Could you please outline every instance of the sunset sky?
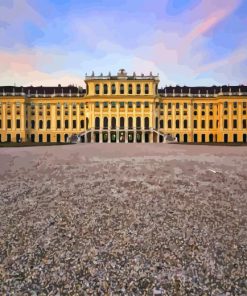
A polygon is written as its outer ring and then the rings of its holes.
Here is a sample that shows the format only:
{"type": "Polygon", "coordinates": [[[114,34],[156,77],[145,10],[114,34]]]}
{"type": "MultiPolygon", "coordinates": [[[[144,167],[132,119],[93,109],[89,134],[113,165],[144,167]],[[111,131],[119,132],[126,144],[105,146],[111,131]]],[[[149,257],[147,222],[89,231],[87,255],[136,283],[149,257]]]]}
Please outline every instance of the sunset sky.
{"type": "Polygon", "coordinates": [[[110,0],[0,0],[0,85],[35,86],[43,85],[47,86],[61,84],[65,86],[69,84],[84,85],[83,81],[86,71],[89,75],[94,70],[95,74],[110,73],[114,74],[121,68],[125,68],[128,73],[147,74],[151,73],[160,75],[160,86],[173,85],[215,85],[230,84],[234,85],[247,84],[247,0],[110,0]]]}

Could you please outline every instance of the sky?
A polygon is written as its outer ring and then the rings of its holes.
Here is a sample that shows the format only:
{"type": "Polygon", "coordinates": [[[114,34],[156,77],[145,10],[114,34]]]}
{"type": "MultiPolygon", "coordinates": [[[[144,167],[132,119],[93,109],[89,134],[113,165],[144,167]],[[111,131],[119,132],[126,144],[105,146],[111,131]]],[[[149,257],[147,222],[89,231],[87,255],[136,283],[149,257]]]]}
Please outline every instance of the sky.
{"type": "Polygon", "coordinates": [[[147,75],[151,72],[160,76],[160,87],[179,85],[196,86],[227,85],[247,84],[247,0],[241,0],[63,0],[0,0],[0,85],[32,86],[55,86],[59,84],[65,86],[72,84],[79,86],[84,86],[85,73],[90,74],[94,71],[96,75],[102,73],[107,76],[109,72],[116,74],[119,69],[124,67],[129,75],[134,72],[147,75]]]}

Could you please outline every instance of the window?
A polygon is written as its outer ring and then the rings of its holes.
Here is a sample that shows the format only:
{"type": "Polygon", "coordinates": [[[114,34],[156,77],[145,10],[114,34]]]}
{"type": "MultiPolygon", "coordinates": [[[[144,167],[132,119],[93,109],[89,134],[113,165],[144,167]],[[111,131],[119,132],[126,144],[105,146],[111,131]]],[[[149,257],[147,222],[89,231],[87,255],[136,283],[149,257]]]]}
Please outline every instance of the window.
{"type": "Polygon", "coordinates": [[[120,108],[124,108],[124,102],[120,102],[120,108]]]}
{"type": "Polygon", "coordinates": [[[224,122],[224,128],[227,129],[228,127],[228,120],[225,119],[224,122]]]}
{"type": "Polygon", "coordinates": [[[72,103],[72,108],[75,109],[76,109],[76,103],[74,103],[76,102],[72,103]]]}
{"type": "Polygon", "coordinates": [[[197,111],[194,111],[194,115],[196,116],[197,115],[197,111]]]}
{"type": "Polygon", "coordinates": [[[80,106],[81,109],[85,108],[84,107],[84,103],[81,103],[80,106]]]}
{"type": "Polygon", "coordinates": [[[237,108],[237,102],[234,102],[233,105],[234,108],[237,108]]]}
{"type": "Polygon", "coordinates": [[[95,102],[95,107],[98,108],[99,108],[99,102],[95,102]]]}
{"type": "Polygon", "coordinates": [[[197,109],[197,103],[194,103],[194,109],[197,109]]]}
{"type": "Polygon", "coordinates": [[[49,134],[47,134],[47,142],[49,143],[51,140],[51,135],[49,134]]]}
{"type": "Polygon", "coordinates": [[[237,119],[233,120],[233,128],[237,128],[237,120],[235,120],[237,119]]]}
{"type": "Polygon", "coordinates": [[[106,84],[105,83],[103,89],[104,87],[104,94],[108,94],[108,85],[106,84]]]}
{"type": "Polygon", "coordinates": [[[132,94],[132,84],[129,84],[128,87],[128,94],[132,94]]]}
{"type": "Polygon", "coordinates": [[[176,127],[178,130],[180,123],[179,125],[179,120],[176,120],[176,127]]]}
{"type": "Polygon", "coordinates": [[[133,106],[132,102],[128,102],[128,108],[132,108],[133,106]]]}
{"type": "Polygon", "coordinates": [[[145,117],[144,121],[145,129],[149,129],[149,118],[147,117],[145,117]]]}
{"type": "Polygon", "coordinates": [[[141,103],[140,102],[136,102],[136,107],[139,108],[141,107],[141,103]]]}
{"type": "Polygon", "coordinates": [[[120,87],[120,94],[124,94],[124,84],[121,84],[120,87]]]}
{"type": "Polygon", "coordinates": [[[227,115],[228,113],[228,111],[226,110],[224,110],[224,115],[227,115]]]}
{"type": "Polygon", "coordinates": [[[104,102],[103,105],[104,108],[108,108],[108,102],[104,102]]]}
{"type": "Polygon", "coordinates": [[[211,102],[209,105],[209,109],[213,109],[213,104],[211,102]]]}
{"type": "Polygon", "coordinates": [[[115,84],[112,84],[111,89],[112,94],[116,94],[116,88],[115,84]]]}
{"type": "Polygon", "coordinates": [[[141,117],[137,117],[136,120],[136,128],[139,129],[141,128],[141,117]]]}
{"type": "Polygon", "coordinates": [[[171,109],[172,108],[172,104],[170,103],[168,103],[168,109],[171,109]]]}
{"type": "Polygon", "coordinates": [[[73,120],[73,129],[76,129],[76,120],[73,120]]]}
{"type": "Polygon", "coordinates": [[[246,108],[246,104],[247,106],[246,102],[243,102],[243,108],[246,108]]]}
{"type": "Polygon", "coordinates": [[[116,129],[116,119],[117,118],[113,117],[111,119],[111,127],[112,129],[116,129]]]}
{"type": "MultiPolygon", "coordinates": [[[[57,109],[60,110],[60,103],[57,103],[57,109]]],[[[42,108],[42,106],[39,107],[42,108]]]]}
{"type": "Polygon", "coordinates": [[[242,122],[243,128],[246,128],[247,124],[246,125],[247,121],[247,120],[243,120],[242,122]]]}
{"type": "Polygon", "coordinates": [[[184,128],[187,128],[187,120],[184,120],[184,128]]]}
{"type": "Polygon", "coordinates": [[[149,102],[144,102],[144,106],[145,108],[149,108],[149,102]]]}
{"type": "Polygon", "coordinates": [[[104,122],[104,127],[105,129],[108,128],[108,118],[106,117],[104,117],[103,124],[104,122]]]}
{"type": "Polygon", "coordinates": [[[170,120],[168,120],[168,128],[172,128],[172,121],[170,120]]]}
{"type": "Polygon", "coordinates": [[[65,120],[65,128],[68,129],[69,125],[69,121],[67,120],[65,120]]]}
{"type": "Polygon", "coordinates": [[[205,111],[202,111],[201,114],[203,116],[205,116],[205,111]]]}
{"type": "Polygon", "coordinates": [[[120,129],[124,129],[124,117],[120,117],[120,129]]]}
{"type": "Polygon", "coordinates": [[[47,109],[50,109],[50,103],[47,104],[47,109]]]}
{"type": "Polygon", "coordinates": [[[205,109],[205,103],[202,103],[202,109],[205,109]]]}
{"type": "Polygon", "coordinates": [[[228,102],[224,102],[224,108],[228,108],[228,102]]]}
{"type": "Polygon", "coordinates": [[[61,128],[61,124],[60,120],[57,120],[57,129],[60,129],[61,128]]]}
{"type": "Polygon", "coordinates": [[[185,103],[184,104],[184,109],[187,109],[187,105],[189,104],[185,103]]]}
{"type": "Polygon", "coordinates": [[[41,120],[39,120],[39,129],[42,129],[43,127],[43,121],[41,120]]]}
{"type": "Polygon", "coordinates": [[[84,127],[84,120],[81,120],[80,123],[80,128],[83,129],[84,127]]]}
{"type": "Polygon", "coordinates": [[[31,129],[35,129],[35,121],[33,119],[31,122],[31,129]]]}
{"type": "Polygon", "coordinates": [[[50,129],[51,125],[50,120],[47,120],[47,129],[50,129]]]}
{"type": "Polygon", "coordinates": [[[176,109],[179,109],[180,104],[178,103],[176,103],[176,109]]]}
{"type": "Polygon", "coordinates": [[[11,120],[8,119],[7,122],[7,128],[10,129],[11,127],[11,120]]]}
{"type": "Polygon", "coordinates": [[[133,119],[134,118],[130,117],[128,119],[128,129],[133,129],[133,119]]]}
{"type": "Polygon", "coordinates": [[[100,119],[101,118],[97,117],[95,119],[95,129],[99,129],[100,127],[100,119]]]}
{"type": "Polygon", "coordinates": [[[116,102],[111,102],[111,106],[112,108],[116,108],[116,102]]]}
{"type": "Polygon", "coordinates": [[[147,84],[145,84],[145,94],[149,94],[149,85],[147,84]]]}
{"type": "Polygon", "coordinates": [[[201,128],[204,129],[205,129],[205,120],[202,120],[201,123],[201,128]]]}
{"type": "Polygon", "coordinates": [[[237,110],[234,110],[233,113],[233,115],[237,115],[237,110]]]}
{"type": "Polygon", "coordinates": [[[160,128],[164,128],[164,121],[162,120],[160,120],[160,128]]]}
{"type": "Polygon", "coordinates": [[[20,121],[19,118],[16,122],[16,128],[18,128],[19,130],[20,126],[20,121]]]}
{"type": "Polygon", "coordinates": [[[209,120],[209,128],[212,129],[213,127],[213,120],[209,120]]]}
{"type": "Polygon", "coordinates": [[[164,104],[162,103],[160,103],[160,109],[164,109],[164,104]]]}
{"type": "Polygon", "coordinates": [[[136,88],[136,92],[137,94],[141,94],[141,88],[140,84],[137,84],[136,88]]]}
{"type": "Polygon", "coordinates": [[[194,120],[194,128],[197,128],[197,120],[194,120]]]}
{"type": "Polygon", "coordinates": [[[213,111],[210,111],[209,114],[211,116],[213,116],[213,111]]]}
{"type": "Polygon", "coordinates": [[[100,93],[100,89],[99,84],[96,84],[95,87],[95,94],[99,95],[98,94],[100,93]]]}

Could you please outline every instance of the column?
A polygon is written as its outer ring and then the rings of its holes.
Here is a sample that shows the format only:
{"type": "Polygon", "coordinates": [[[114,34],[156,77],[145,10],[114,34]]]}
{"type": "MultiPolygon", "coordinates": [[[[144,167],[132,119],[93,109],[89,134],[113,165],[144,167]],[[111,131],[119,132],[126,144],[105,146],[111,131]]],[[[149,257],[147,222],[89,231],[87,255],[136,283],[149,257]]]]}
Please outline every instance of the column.
{"type": "Polygon", "coordinates": [[[116,133],[116,143],[119,143],[119,130],[117,130],[116,133]]]}
{"type": "Polygon", "coordinates": [[[78,132],[80,129],[80,108],[79,110],[80,107],[78,102],[77,101],[76,108],[76,128],[78,132]]]}
{"type": "Polygon", "coordinates": [[[23,102],[22,104],[21,102],[21,107],[20,114],[21,112],[20,124],[21,124],[20,126],[22,131],[26,130],[25,129],[25,117],[26,119],[25,112],[25,102],[23,102]]]}
{"type": "Polygon", "coordinates": [[[6,130],[6,103],[3,103],[2,106],[2,130],[6,130]]]}
{"type": "Polygon", "coordinates": [[[64,130],[65,128],[65,123],[64,120],[65,122],[64,117],[64,103],[61,103],[61,129],[64,130]]]}
{"type": "MultiPolygon", "coordinates": [[[[70,101],[69,106],[69,129],[71,133],[72,127],[72,120],[73,122],[72,115],[72,105],[70,101]]],[[[85,123],[86,125],[86,122],[85,123]]]]}
{"type": "MultiPolygon", "coordinates": [[[[111,141],[111,134],[109,128],[108,130],[108,143],[112,142],[111,141]]],[[[108,124],[108,126],[109,126],[109,125],[108,124]]]]}
{"type": "Polygon", "coordinates": [[[12,127],[11,125],[12,130],[16,130],[16,102],[15,102],[13,103],[12,104],[12,127]]]}
{"type": "Polygon", "coordinates": [[[94,133],[95,132],[91,131],[91,143],[94,143],[94,133]]]}

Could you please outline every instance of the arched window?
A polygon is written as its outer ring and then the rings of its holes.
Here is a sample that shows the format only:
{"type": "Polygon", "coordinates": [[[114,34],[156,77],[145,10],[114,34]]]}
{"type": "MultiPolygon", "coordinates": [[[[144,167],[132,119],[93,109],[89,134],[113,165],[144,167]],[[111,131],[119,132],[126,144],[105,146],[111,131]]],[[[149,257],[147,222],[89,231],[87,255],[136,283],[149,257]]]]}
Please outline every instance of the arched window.
{"type": "Polygon", "coordinates": [[[116,94],[116,85],[114,84],[112,84],[111,88],[111,92],[112,94],[116,94]]]}
{"type": "Polygon", "coordinates": [[[124,84],[121,84],[120,87],[120,94],[124,94],[124,84]]]}
{"type": "Polygon", "coordinates": [[[106,84],[104,84],[104,94],[108,94],[108,85],[106,84]]]}
{"type": "Polygon", "coordinates": [[[133,129],[133,119],[134,118],[130,117],[128,119],[128,129],[133,129]]]}
{"type": "Polygon", "coordinates": [[[112,129],[116,129],[116,119],[117,118],[113,117],[111,119],[111,127],[112,129]]]}
{"type": "Polygon", "coordinates": [[[132,94],[132,84],[129,84],[128,87],[128,94],[132,94]]]}
{"type": "Polygon", "coordinates": [[[141,94],[141,88],[140,84],[137,84],[136,87],[136,94],[141,94]]]}
{"type": "Polygon", "coordinates": [[[145,129],[149,129],[149,118],[147,117],[146,116],[144,121],[145,121],[144,125],[145,123],[145,129]]]}
{"type": "Polygon", "coordinates": [[[95,129],[99,129],[100,127],[100,119],[101,118],[97,117],[95,119],[95,129]]]}
{"type": "Polygon", "coordinates": [[[160,120],[160,128],[164,128],[164,121],[162,120],[160,120]]]}
{"type": "Polygon", "coordinates": [[[42,129],[43,127],[43,121],[41,120],[39,120],[39,129],[42,129]]]}
{"type": "Polygon", "coordinates": [[[31,122],[31,128],[34,129],[35,127],[35,121],[33,119],[31,122]]]}
{"type": "Polygon", "coordinates": [[[108,127],[108,118],[106,117],[104,117],[104,128],[107,129],[108,127]]]}
{"type": "Polygon", "coordinates": [[[179,126],[179,120],[176,120],[176,127],[178,130],[179,126]]]}
{"type": "Polygon", "coordinates": [[[51,124],[50,120],[47,120],[47,129],[50,129],[51,125],[51,124]]]}
{"type": "Polygon", "coordinates": [[[147,84],[145,84],[145,94],[149,94],[149,85],[147,84]]]}
{"type": "Polygon", "coordinates": [[[95,94],[99,94],[100,92],[100,88],[99,84],[96,84],[95,87],[95,94]]]}
{"type": "Polygon", "coordinates": [[[137,117],[136,120],[136,128],[139,129],[141,128],[141,117],[137,117]]]}
{"type": "Polygon", "coordinates": [[[80,123],[81,130],[82,129],[84,128],[84,120],[81,120],[80,123]]]}
{"type": "Polygon", "coordinates": [[[120,117],[120,129],[124,129],[124,117],[120,117]]]}

